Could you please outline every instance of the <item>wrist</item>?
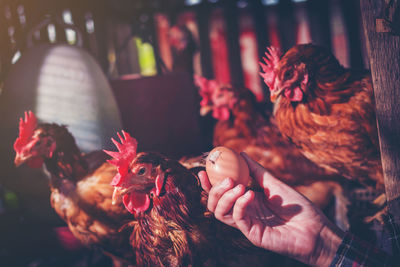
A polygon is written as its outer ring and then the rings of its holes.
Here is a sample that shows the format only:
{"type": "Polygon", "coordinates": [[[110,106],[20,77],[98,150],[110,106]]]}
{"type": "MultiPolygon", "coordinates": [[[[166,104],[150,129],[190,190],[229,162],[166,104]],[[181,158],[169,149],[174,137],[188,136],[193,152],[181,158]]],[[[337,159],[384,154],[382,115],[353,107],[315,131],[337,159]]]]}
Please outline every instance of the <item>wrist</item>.
{"type": "Polygon", "coordinates": [[[345,234],[342,230],[332,223],[328,222],[321,230],[316,243],[316,248],[314,251],[314,257],[311,258],[315,260],[310,261],[310,265],[317,266],[329,266],[333,260],[340,245],[341,244],[345,234]]]}

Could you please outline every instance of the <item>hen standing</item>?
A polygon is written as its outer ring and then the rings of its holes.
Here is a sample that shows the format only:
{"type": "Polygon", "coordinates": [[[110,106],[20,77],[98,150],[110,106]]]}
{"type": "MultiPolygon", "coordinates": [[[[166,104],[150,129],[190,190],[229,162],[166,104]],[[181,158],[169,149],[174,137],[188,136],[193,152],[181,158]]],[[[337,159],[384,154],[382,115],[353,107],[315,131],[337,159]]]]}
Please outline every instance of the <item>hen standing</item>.
{"type": "Polygon", "coordinates": [[[74,139],[65,126],[45,123],[37,124],[37,120],[32,112],[25,112],[25,119],[20,118],[19,135],[14,144],[14,148],[16,152],[15,163],[18,166],[26,162],[31,168],[39,168],[44,164],[45,170],[50,175],[51,204],[57,213],[67,224],[73,235],[85,245],[91,248],[98,248],[118,262],[122,258],[131,259],[133,256],[129,248],[129,242],[125,234],[118,231],[124,220],[128,219],[129,214],[124,208],[122,204],[116,205],[111,204],[112,200],[113,188],[110,183],[117,172],[116,167],[106,161],[107,156],[104,152],[98,151],[85,155],[81,154],[74,139]]]}
{"type": "Polygon", "coordinates": [[[203,98],[200,113],[204,115],[211,110],[214,118],[218,120],[214,129],[213,146],[226,146],[238,152],[244,151],[251,157],[263,166],[276,177],[293,186],[320,207],[323,208],[329,203],[334,193],[341,198],[341,187],[336,181],[341,178],[338,175],[330,173],[319,167],[303,156],[298,149],[284,138],[280,133],[275,123],[273,118],[268,118],[261,112],[256,109],[256,102],[254,96],[249,89],[235,88],[229,85],[219,85],[216,81],[210,80],[197,76],[195,79],[197,85],[200,89],[200,94],[203,98]]]}
{"type": "Polygon", "coordinates": [[[355,71],[343,68],[334,56],[328,51],[322,47],[310,44],[293,46],[281,59],[278,49],[269,48],[264,59],[266,63],[261,65],[264,72],[263,77],[270,89],[271,99],[275,104],[274,113],[278,127],[284,136],[288,137],[303,153],[307,158],[329,171],[338,173],[350,179],[358,181],[365,185],[383,189],[383,175],[378,144],[373,89],[370,74],[364,71],[355,71]]]}

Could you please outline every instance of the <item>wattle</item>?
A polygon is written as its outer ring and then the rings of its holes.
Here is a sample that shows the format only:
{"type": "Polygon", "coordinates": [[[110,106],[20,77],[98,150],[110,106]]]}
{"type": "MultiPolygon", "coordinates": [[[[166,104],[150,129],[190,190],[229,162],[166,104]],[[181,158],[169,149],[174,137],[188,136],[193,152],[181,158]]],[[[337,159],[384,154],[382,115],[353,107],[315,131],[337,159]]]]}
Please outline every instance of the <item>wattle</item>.
{"type": "Polygon", "coordinates": [[[218,107],[220,108],[215,108],[213,111],[213,117],[216,119],[223,121],[228,120],[230,116],[230,110],[226,107],[218,107]]]}
{"type": "Polygon", "coordinates": [[[31,168],[40,168],[43,164],[44,161],[43,160],[41,157],[35,157],[31,158],[31,159],[27,161],[27,165],[31,168]]]}
{"type": "Polygon", "coordinates": [[[133,214],[142,212],[146,211],[149,208],[150,204],[150,199],[148,195],[143,193],[138,193],[134,192],[136,193],[129,193],[123,196],[123,203],[128,211],[133,214]]]}
{"type": "Polygon", "coordinates": [[[284,91],[285,97],[289,99],[290,101],[294,102],[298,102],[302,101],[303,97],[303,91],[299,88],[301,87],[297,87],[292,89],[287,89],[284,91]]]}

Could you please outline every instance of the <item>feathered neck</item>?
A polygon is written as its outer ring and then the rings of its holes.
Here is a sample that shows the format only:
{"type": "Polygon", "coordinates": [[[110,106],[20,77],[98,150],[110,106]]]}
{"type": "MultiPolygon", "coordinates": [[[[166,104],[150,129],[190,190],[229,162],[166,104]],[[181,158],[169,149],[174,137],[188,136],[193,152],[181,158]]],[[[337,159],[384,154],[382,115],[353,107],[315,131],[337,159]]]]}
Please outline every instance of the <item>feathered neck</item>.
{"type": "Polygon", "coordinates": [[[339,73],[331,74],[334,76],[316,76],[313,82],[309,83],[309,91],[305,96],[304,100],[300,102],[293,102],[281,95],[275,104],[274,112],[281,107],[296,110],[300,105],[306,108],[311,112],[318,115],[330,115],[332,104],[345,103],[353,96],[364,88],[370,78],[369,73],[363,70],[357,71],[351,71],[343,68],[339,73]]]}
{"type": "Polygon", "coordinates": [[[150,211],[137,216],[133,226],[133,232],[131,236],[131,243],[137,254],[137,259],[140,259],[138,266],[188,266],[192,259],[193,248],[194,244],[203,240],[202,232],[198,226],[204,224],[200,221],[205,220],[204,213],[206,209],[201,200],[201,189],[194,176],[189,177],[184,173],[179,175],[186,176],[180,190],[177,184],[181,179],[175,179],[167,178],[165,184],[165,192],[159,197],[153,199],[153,206],[150,211]],[[164,259],[165,254],[170,256],[164,259]],[[146,257],[146,255],[153,255],[150,257],[146,257]]]}
{"type": "Polygon", "coordinates": [[[67,127],[54,124],[42,124],[38,126],[47,134],[53,137],[56,143],[56,148],[51,158],[46,158],[44,161],[46,169],[51,175],[52,185],[56,185],[58,180],[67,179],[76,182],[78,181],[86,175],[88,170],[88,166],[75,142],[73,137],[66,128],[67,127]]]}

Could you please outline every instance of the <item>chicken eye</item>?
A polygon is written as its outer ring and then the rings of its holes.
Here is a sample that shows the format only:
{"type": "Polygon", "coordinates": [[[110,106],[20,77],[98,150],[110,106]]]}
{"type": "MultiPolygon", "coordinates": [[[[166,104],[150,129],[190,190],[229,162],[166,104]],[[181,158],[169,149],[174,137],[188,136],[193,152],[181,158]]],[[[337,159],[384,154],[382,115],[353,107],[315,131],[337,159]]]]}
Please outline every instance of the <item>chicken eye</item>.
{"type": "Polygon", "coordinates": [[[137,175],[138,174],[139,175],[144,175],[146,171],[146,168],[145,167],[141,167],[138,171],[137,175]]]}
{"type": "Polygon", "coordinates": [[[289,79],[293,77],[293,71],[291,70],[289,70],[285,72],[284,76],[284,80],[285,80],[289,79]]]}

